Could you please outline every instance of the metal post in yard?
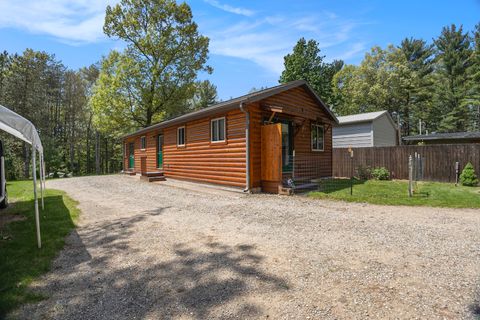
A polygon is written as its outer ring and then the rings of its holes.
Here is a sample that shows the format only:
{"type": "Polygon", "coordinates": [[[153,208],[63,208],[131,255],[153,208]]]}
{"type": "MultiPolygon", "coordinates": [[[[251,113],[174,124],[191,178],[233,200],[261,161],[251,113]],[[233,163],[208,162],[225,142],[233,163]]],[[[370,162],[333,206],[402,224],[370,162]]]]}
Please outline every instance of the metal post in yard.
{"type": "Polygon", "coordinates": [[[292,180],[295,181],[295,150],[293,150],[292,163],[292,180]]]}
{"type": "Polygon", "coordinates": [[[455,186],[458,186],[459,169],[459,162],[457,162],[459,161],[455,162],[455,186]]]}
{"type": "Polygon", "coordinates": [[[349,149],[351,161],[351,172],[350,187],[350,191],[351,197],[353,194],[353,185],[354,171],[353,160],[354,152],[353,154],[353,149],[350,147],[349,149]]]}
{"type": "Polygon", "coordinates": [[[412,197],[413,193],[412,187],[413,171],[413,164],[412,157],[413,156],[409,155],[408,165],[409,173],[409,180],[408,189],[409,197],[412,197]]]}
{"type": "Polygon", "coordinates": [[[37,193],[37,184],[36,169],[37,171],[36,162],[36,150],[34,145],[32,145],[32,173],[33,181],[34,199],[35,221],[36,225],[37,245],[40,250],[41,246],[41,237],[40,224],[39,211],[37,193]]]}
{"type": "Polygon", "coordinates": [[[414,155],[413,169],[413,173],[414,187],[416,183],[417,181],[417,171],[418,171],[417,169],[418,155],[416,151],[414,155]]]}

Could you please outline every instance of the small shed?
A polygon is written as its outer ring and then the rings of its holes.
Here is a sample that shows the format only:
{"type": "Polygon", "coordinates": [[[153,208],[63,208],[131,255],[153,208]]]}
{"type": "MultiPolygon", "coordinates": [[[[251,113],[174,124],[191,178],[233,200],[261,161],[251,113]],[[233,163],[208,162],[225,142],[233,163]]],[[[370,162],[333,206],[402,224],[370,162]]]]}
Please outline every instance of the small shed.
{"type": "Polygon", "coordinates": [[[450,133],[434,133],[422,135],[418,135],[408,136],[402,138],[405,144],[413,145],[418,144],[449,144],[480,143],[480,132],[454,132],[450,133]]]}
{"type": "Polygon", "coordinates": [[[382,111],[343,116],[337,117],[339,123],[333,127],[333,148],[363,147],[386,146],[393,146],[398,145],[398,132],[397,127],[387,110],[382,111]]]}

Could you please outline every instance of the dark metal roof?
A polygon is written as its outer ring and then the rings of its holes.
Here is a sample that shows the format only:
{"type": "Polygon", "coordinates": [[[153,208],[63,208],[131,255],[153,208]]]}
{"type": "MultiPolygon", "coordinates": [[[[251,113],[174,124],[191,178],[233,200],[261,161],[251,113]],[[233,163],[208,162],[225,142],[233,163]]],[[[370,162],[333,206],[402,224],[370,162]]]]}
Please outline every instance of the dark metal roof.
{"type": "Polygon", "coordinates": [[[269,97],[294,88],[303,86],[312,96],[317,102],[323,106],[326,111],[337,124],[339,122],[327,105],[323,102],[306,81],[302,80],[297,80],[255,92],[232,99],[218,103],[209,107],[182,115],[139,130],[124,136],[121,138],[126,138],[147,132],[154,129],[159,129],[182,123],[183,122],[195,120],[201,118],[221,112],[229,111],[238,108],[241,102],[248,103],[259,101],[269,97]]]}
{"type": "Polygon", "coordinates": [[[475,139],[480,139],[480,132],[455,132],[453,133],[436,133],[425,135],[420,135],[408,136],[401,138],[405,141],[412,141],[433,140],[437,140],[450,139],[454,140],[475,139]]]}

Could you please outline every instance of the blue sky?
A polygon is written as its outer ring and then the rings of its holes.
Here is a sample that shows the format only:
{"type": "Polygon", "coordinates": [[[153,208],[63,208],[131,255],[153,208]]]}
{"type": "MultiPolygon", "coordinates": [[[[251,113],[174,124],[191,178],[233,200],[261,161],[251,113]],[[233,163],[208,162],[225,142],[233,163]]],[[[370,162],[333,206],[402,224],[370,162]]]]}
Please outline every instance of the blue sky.
{"type": "MultiPolygon", "coordinates": [[[[355,1],[330,1],[300,0],[294,1],[268,0],[262,1],[190,0],[189,4],[201,32],[210,37],[210,64],[214,69],[213,75],[199,75],[204,79],[208,79],[217,85],[220,99],[226,99],[247,93],[252,87],[276,85],[283,66],[283,56],[289,52],[300,37],[316,39],[327,61],[340,58],[349,63],[358,64],[369,49],[375,45],[397,44],[405,37],[423,38],[429,41],[440,33],[442,27],[451,23],[462,24],[466,30],[472,30],[475,24],[480,22],[480,0],[446,1],[383,1],[377,0],[355,1]]],[[[112,49],[122,47],[121,43],[106,38],[102,32],[105,7],[117,0],[0,0],[0,51],[22,52],[26,47],[53,53],[67,66],[74,69],[94,63],[112,49]]]]}

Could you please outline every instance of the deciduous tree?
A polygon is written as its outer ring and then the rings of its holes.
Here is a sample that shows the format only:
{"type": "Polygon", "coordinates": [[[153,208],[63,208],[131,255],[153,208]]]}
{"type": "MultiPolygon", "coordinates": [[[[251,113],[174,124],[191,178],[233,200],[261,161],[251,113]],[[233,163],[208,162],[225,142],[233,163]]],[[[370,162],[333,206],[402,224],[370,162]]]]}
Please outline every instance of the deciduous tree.
{"type": "Polygon", "coordinates": [[[329,104],[333,102],[333,94],[331,84],[334,74],[340,70],[343,65],[343,61],[335,61],[331,63],[324,63],[325,56],[321,55],[318,44],[314,39],[307,41],[302,37],[293,48],[293,52],[284,57],[284,69],[279,80],[280,83],[284,83],[297,80],[306,80],[325,103],[329,104]]]}
{"type": "Polygon", "coordinates": [[[122,0],[119,4],[107,7],[104,28],[104,32],[110,37],[122,40],[128,45],[123,52],[113,52],[105,58],[102,64],[99,80],[94,92],[94,99],[96,123],[110,122],[114,124],[105,127],[122,127],[129,131],[132,127],[146,127],[167,116],[178,113],[178,108],[184,106],[186,101],[193,96],[196,77],[199,71],[211,72],[211,68],[206,65],[208,54],[208,38],[199,34],[197,26],[193,19],[190,7],[185,3],[178,4],[172,0],[122,0]],[[115,116],[106,120],[105,116],[115,116]]]}

